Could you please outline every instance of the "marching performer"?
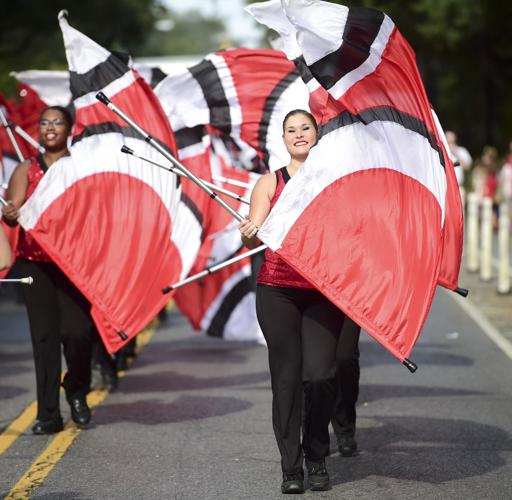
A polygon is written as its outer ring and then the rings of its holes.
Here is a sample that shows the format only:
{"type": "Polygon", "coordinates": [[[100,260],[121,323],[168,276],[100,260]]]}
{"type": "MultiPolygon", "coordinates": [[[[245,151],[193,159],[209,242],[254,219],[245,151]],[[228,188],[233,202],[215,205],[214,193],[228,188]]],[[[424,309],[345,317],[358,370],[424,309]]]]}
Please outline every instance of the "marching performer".
{"type": "MultiPolygon", "coordinates": [[[[64,427],[59,405],[59,393],[61,374],[61,342],[68,369],[62,383],[71,409],[71,417],[77,425],[87,425],[92,415],[85,399],[90,387],[91,371],[91,344],[94,332],[89,303],[33,238],[21,229],[19,242],[16,254],[20,271],[26,275],[34,277],[34,286],[23,288],[29,321],[35,366],[38,404],[37,421],[32,429],[34,434],[49,434],[61,431],[64,427]]],[[[39,127],[40,140],[46,151],[44,154],[21,163],[17,166],[10,180],[8,191],[9,202],[2,210],[4,220],[11,225],[17,225],[18,210],[35,189],[45,173],[57,160],[69,154],[67,140],[72,124],[72,117],[66,109],[57,106],[44,109],[40,116],[39,127]]]]}
{"type": "MultiPolygon", "coordinates": [[[[330,488],[330,480],[325,465],[325,458],[329,453],[329,438],[328,425],[333,414],[337,389],[335,384],[336,354],[338,339],[344,320],[344,313],[274,253],[267,249],[257,281],[257,314],[269,351],[269,363],[273,396],[272,420],[276,439],[281,456],[283,479],[281,488],[283,493],[303,493],[304,489],[303,454],[305,455],[309,484],[312,490],[325,490],[330,488]],[[305,399],[303,417],[303,394],[305,399]],[[302,427],[302,448],[301,443],[301,423],[302,427]]],[[[302,110],[293,110],[286,115],[283,124],[283,140],[292,159],[287,166],[260,178],[252,192],[249,217],[240,223],[239,227],[244,244],[251,249],[261,244],[257,237],[258,228],[262,225],[290,178],[296,174],[317,140],[318,127],[314,118],[309,112],[302,110]]]]}

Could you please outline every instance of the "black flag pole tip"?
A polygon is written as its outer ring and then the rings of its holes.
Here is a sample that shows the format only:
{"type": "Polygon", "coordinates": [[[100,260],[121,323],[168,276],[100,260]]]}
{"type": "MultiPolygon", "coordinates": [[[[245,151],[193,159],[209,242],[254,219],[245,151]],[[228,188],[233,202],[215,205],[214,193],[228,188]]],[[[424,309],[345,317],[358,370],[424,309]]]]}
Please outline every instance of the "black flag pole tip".
{"type": "Polygon", "coordinates": [[[121,148],[121,152],[123,153],[132,155],[135,152],[132,149],[125,145],[124,144],[121,148]]]}
{"type": "Polygon", "coordinates": [[[407,358],[405,358],[402,363],[411,373],[413,373],[417,370],[418,366],[407,358]]]}
{"type": "Polygon", "coordinates": [[[118,334],[119,336],[123,341],[128,339],[128,337],[124,331],[119,331],[118,334]]]}
{"type": "Polygon", "coordinates": [[[98,100],[104,104],[108,106],[110,103],[110,102],[109,98],[101,91],[97,93],[95,97],[98,100]]]}
{"type": "Polygon", "coordinates": [[[171,286],[169,286],[162,289],[162,294],[166,294],[170,293],[173,289],[173,287],[171,286]]]}
{"type": "Polygon", "coordinates": [[[464,288],[461,288],[457,287],[454,291],[463,297],[467,297],[469,293],[469,290],[464,288]]]}

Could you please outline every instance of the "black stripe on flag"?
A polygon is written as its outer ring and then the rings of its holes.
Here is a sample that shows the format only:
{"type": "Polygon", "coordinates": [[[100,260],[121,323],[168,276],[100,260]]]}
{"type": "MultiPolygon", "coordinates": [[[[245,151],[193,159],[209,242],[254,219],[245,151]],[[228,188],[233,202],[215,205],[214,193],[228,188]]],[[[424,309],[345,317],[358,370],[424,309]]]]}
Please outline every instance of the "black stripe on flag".
{"type": "Polygon", "coordinates": [[[150,84],[153,89],[168,75],[162,71],[159,67],[154,67],[152,68],[151,69],[151,80],[150,84]]]}
{"type": "Polygon", "coordinates": [[[210,125],[211,125],[229,135],[231,131],[231,120],[229,104],[220,78],[214,64],[208,60],[204,60],[196,65],[188,69],[200,85],[210,112],[210,125]]]}
{"type": "Polygon", "coordinates": [[[275,106],[282,94],[292,83],[300,77],[300,73],[298,67],[280,80],[268,96],[264,104],[262,117],[258,129],[258,148],[263,154],[263,161],[266,167],[268,167],[270,155],[266,147],[266,141],[271,118],[275,106]]]}
{"type": "Polygon", "coordinates": [[[252,276],[246,276],[237,283],[228,293],[224,298],[221,305],[212,320],[208,328],[206,333],[210,336],[222,338],[225,326],[235,308],[247,294],[253,291],[252,280],[252,276]]]}
{"type": "MultiPolygon", "coordinates": [[[[80,134],[73,137],[72,140],[72,146],[84,139],[96,135],[111,133],[118,133],[126,137],[144,140],[144,138],[136,130],[129,126],[123,126],[114,122],[105,122],[87,126],[86,126],[80,134]]],[[[172,152],[166,144],[158,139],[159,138],[151,137],[154,140],[168,152],[174,156],[172,152]]]]}
{"type": "Polygon", "coordinates": [[[314,78],[309,67],[308,66],[303,56],[301,55],[293,61],[303,80],[306,85],[308,82],[314,78]]]}
{"type": "Polygon", "coordinates": [[[360,66],[369,56],[370,52],[370,48],[376,37],[384,20],[384,13],[373,9],[357,8],[350,8],[344,29],[342,43],[338,49],[309,66],[311,72],[316,79],[324,88],[329,89],[335,85],[344,76],[360,66]]]}
{"type": "MultiPolygon", "coordinates": [[[[79,135],[73,137],[72,142],[72,146],[84,139],[97,135],[112,133],[118,133],[127,138],[133,138],[142,141],[144,145],[148,145],[136,130],[128,126],[124,127],[117,123],[111,122],[103,122],[103,123],[92,125],[85,127],[79,135]]],[[[172,155],[174,154],[170,151],[169,147],[158,139],[153,137],[156,142],[172,155]]],[[[180,177],[175,174],[177,188],[180,186],[180,177]]],[[[158,168],[157,166],[152,168],[158,168]]]]}
{"type": "Polygon", "coordinates": [[[194,202],[186,193],[182,191],[180,199],[190,210],[199,224],[204,230],[203,225],[204,220],[203,215],[194,202]]]}
{"type": "Polygon", "coordinates": [[[202,143],[202,139],[206,132],[204,127],[202,124],[192,128],[185,128],[174,132],[176,143],[179,150],[186,148],[195,144],[202,143]]]}
{"type": "Polygon", "coordinates": [[[74,100],[91,92],[97,92],[102,90],[109,84],[118,79],[131,70],[120,60],[118,56],[111,54],[106,60],[95,66],[85,73],[78,73],[70,70],[70,87],[73,99],[74,100]]]}
{"type": "Polygon", "coordinates": [[[349,112],[345,111],[330,120],[324,125],[320,127],[320,137],[340,128],[357,123],[361,123],[365,125],[375,121],[385,121],[397,123],[405,128],[421,135],[427,139],[430,145],[439,155],[441,165],[445,167],[444,159],[441,148],[437,142],[434,134],[429,131],[426,125],[422,120],[400,111],[392,107],[377,107],[373,108],[369,108],[356,115],[349,112]]]}

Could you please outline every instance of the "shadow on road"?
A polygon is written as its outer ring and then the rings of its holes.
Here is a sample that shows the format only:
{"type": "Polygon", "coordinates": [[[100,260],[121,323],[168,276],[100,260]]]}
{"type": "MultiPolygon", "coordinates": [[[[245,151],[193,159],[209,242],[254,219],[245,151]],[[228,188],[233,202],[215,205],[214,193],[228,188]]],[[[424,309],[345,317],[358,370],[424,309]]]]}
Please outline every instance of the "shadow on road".
{"type": "Polygon", "coordinates": [[[370,418],[376,425],[358,430],[358,439],[361,451],[359,455],[350,459],[342,458],[336,454],[329,459],[329,469],[332,473],[333,485],[357,481],[372,476],[424,482],[434,484],[475,476],[480,476],[506,464],[500,453],[512,451],[512,441],[510,435],[498,427],[457,419],[443,419],[412,417],[376,417],[370,418]]]}
{"type": "Polygon", "coordinates": [[[254,373],[240,374],[218,377],[198,377],[190,375],[184,375],[170,370],[168,371],[144,374],[132,373],[120,384],[119,392],[132,394],[136,393],[153,392],[164,392],[206,389],[247,385],[263,382],[269,380],[269,374],[267,371],[254,373]]]}
{"type": "MultiPolygon", "coordinates": [[[[473,359],[459,354],[452,354],[447,352],[451,346],[440,344],[427,344],[419,344],[415,346],[409,358],[419,366],[418,373],[422,366],[426,366],[430,365],[437,366],[471,366],[475,363],[473,359]]],[[[386,365],[399,364],[398,360],[376,342],[372,341],[364,341],[360,343],[361,351],[361,363],[362,367],[368,367],[386,365]]]]}
{"type": "Polygon", "coordinates": [[[410,385],[361,384],[359,402],[371,402],[391,398],[434,397],[443,397],[466,396],[482,395],[482,392],[476,391],[453,388],[418,386],[410,385]]]}
{"type": "Polygon", "coordinates": [[[147,425],[153,425],[182,422],[219,416],[247,410],[252,406],[250,402],[231,397],[193,396],[189,395],[182,395],[172,402],[166,403],[153,399],[142,400],[131,403],[107,404],[98,408],[95,413],[94,420],[95,425],[107,425],[118,422],[132,422],[147,425]]]}

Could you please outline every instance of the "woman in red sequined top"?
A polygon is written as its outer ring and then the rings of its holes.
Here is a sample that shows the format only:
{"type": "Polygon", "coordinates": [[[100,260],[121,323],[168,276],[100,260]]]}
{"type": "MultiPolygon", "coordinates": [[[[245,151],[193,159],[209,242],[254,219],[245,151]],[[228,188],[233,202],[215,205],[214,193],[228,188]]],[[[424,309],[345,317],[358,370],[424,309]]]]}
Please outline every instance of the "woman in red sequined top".
{"type": "MultiPolygon", "coordinates": [[[[34,356],[38,404],[37,421],[31,430],[36,434],[50,434],[63,430],[63,420],[60,412],[59,397],[61,370],[61,343],[63,347],[67,366],[67,371],[62,383],[71,409],[71,418],[79,425],[85,425],[90,421],[91,414],[86,402],[86,395],[90,390],[91,370],[91,349],[95,331],[90,314],[90,305],[86,299],[31,236],[20,228],[16,266],[21,274],[34,277],[34,285],[22,288],[28,315],[34,356]]],[[[9,203],[2,210],[4,221],[13,226],[17,224],[18,209],[32,194],[48,169],[61,158],[68,155],[67,141],[72,125],[72,117],[67,109],[52,105],[41,113],[38,132],[46,153],[20,163],[13,172],[8,187],[9,203]]]]}
{"type": "MultiPolygon", "coordinates": [[[[267,248],[257,281],[256,303],[258,319],[267,343],[273,396],[272,418],[274,431],[281,457],[283,480],[281,487],[282,493],[302,493],[304,489],[303,461],[305,456],[310,488],[314,490],[325,490],[330,488],[330,481],[325,465],[325,457],[329,455],[329,438],[328,425],[333,413],[336,395],[335,375],[337,342],[345,318],[343,313],[276,254],[267,248]]],[[[273,173],[262,176],[255,186],[251,196],[249,217],[239,225],[243,243],[250,249],[261,244],[257,237],[257,231],[268,215],[284,188],[288,180],[295,175],[308,156],[310,149],[316,144],[318,129],[315,119],[308,111],[294,110],[287,114],[283,123],[283,139],[291,158],[289,164],[273,173]]]]}

